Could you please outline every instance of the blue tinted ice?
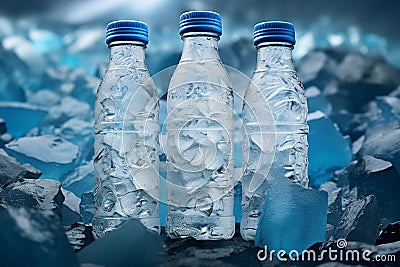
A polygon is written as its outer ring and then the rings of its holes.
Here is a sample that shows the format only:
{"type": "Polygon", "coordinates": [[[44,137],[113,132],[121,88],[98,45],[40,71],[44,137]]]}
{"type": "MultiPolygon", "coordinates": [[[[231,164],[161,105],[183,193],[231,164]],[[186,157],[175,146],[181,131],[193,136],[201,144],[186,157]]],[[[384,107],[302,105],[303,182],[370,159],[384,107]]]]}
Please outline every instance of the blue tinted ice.
{"type": "Polygon", "coordinates": [[[84,193],[81,195],[81,200],[79,210],[80,208],[80,213],[85,224],[89,224],[92,223],[94,208],[94,200],[93,191],[89,191],[84,193]]]}
{"type": "Polygon", "coordinates": [[[93,161],[90,161],[76,168],[63,179],[62,184],[63,188],[67,189],[72,192],[79,198],[85,192],[92,190],[94,187],[94,172],[93,161]]]}
{"type": "Polygon", "coordinates": [[[19,102],[0,102],[0,117],[6,120],[8,133],[16,137],[20,137],[24,135],[40,123],[47,114],[47,109],[33,105],[27,103],[19,102]]]}
{"type": "Polygon", "coordinates": [[[103,237],[92,243],[79,252],[78,256],[81,264],[89,264],[90,263],[97,266],[129,266],[133,265],[138,266],[156,266],[162,261],[163,245],[160,236],[152,231],[147,230],[139,220],[135,219],[129,219],[120,226],[103,237]]]}
{"type": "Polygon", "coordinates": [[[44,211],[40,211],[35,209],[21,208],[10,208],[6,209],[0,206],[0,224],[2,227],[0,234],[0,252],[2,256],[2,266],[19,266],[46,267],[60,266],[61,267],[78,267],[79,265],[76,255],[73,251],[66,237],[62,226],[57,215],[48,210],[44,211]]]}
{"type": "Polygon", "coordinates": [[[352,158],[352,153],[350,145],[347,140],[343,137],[338,128],[324,113],[319,111],[309,114],[308,119],[310,130],[308,137],[309,147],[309,176],[311,185],[318,186],[332,178],[334,171],[346,167],[350,162],[352,158]]]}
{"type": "Polygon", "coordinates": [[[327,221],[328,195],[325,191],[318,191],[311,189],[306,189],[299,185],[291,182],[289,179],[274,179],[271,183],[267,192],[256,234],[255,242],[256,246],[262,247],[267,246],[269,251],[273,250],[277,251],[283,249],[288,253],[292,250],[296,250],[300,253],[316,242],[320,242],[325,241],[325,234],[327,221]]]}
{"type": "Polygon", "coordinates": [[[33,29],[29,31],[29,37],[35,49],[40,53],[46,53],[54,51],[61,48],[63,44],[62,37],[55,33],[49,30],[37,29],[33,29]]]}
{"type": "Polygon", "coordinates": [[[308,110],[309,114],[319,110],[328,115],[330,114],[332,110],[332,106],[331,105],[326,98],[322,93],[319,88],[315,86],[311,86],[305,90],[305,94],[307,98],[308,110]]]}
{"type": "Polygon", "coordinates": [[[24,137],[14,140],[6,145],[6,149],[8,153],[22,163],[29,163],[36,168],[42,171],[43,173],[42,177],[59,180],[66,174],[70,172],[75,167],[75,162],[78,156],[79,148],[75,145],[59,137],[51,135],[40,135],[42,136],[24,137]]]}

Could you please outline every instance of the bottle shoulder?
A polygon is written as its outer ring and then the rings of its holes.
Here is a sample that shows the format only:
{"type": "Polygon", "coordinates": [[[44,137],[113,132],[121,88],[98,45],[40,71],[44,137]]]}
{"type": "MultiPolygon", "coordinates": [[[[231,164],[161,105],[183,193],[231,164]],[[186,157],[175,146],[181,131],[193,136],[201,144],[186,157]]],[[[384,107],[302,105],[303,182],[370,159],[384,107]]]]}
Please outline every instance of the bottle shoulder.
{"type": "Polygon", "coordinates": [[[194,82],[203,82],[217,84],[223,86],[232,90],[232,84],[229,77],[227,72],[224,66],[220,60],[205,60],[203,61],[181,61],[177,66],[171,78],[169,88],[177,87],[183,84],[194,82]]]}
{"type": "Polygon", "coordinates": [[[98,87],[97,94],[106,93],[111,93],[117,89],[124,89],[124,91],[130,90],[131,91],[139,90],[141,88],[149,92],[153,96],[158,98],[158,95],[154,81],[151,76],[147,68],[118,67],[109,67],[106,71],[98,87]]]}
{"type": "Polygon", "coordinates": [[[268,91],[280,89],[283,90],[293,90],[300,94],[304,94],[304,87],[302,83],[295,70],[259,70],[261,69],[255,71],[253,75],[251,80],[251,84],[257,87],[261,91],[268,91]]]}
{"type": "MultiPolygon", "coordinates": [[[[245,94],[245,100],[244,109],[248,109],[248,108],[256,110],[266,106],[268,107],[272,114],[276,124],[298,123],[305,124],[308,111],[306,98],[304,88],[300,80],[295,71],[278,71],[256,71],[253,76],[245,94]]],[[[250,115],[250,111],[245,114],[250,115]]]]}

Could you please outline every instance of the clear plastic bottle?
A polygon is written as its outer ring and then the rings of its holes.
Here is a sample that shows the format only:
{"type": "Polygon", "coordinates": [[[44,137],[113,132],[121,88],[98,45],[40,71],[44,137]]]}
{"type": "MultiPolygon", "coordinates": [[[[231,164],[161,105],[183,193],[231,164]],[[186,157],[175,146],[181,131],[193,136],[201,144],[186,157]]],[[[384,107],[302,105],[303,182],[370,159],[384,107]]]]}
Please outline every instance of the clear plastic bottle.
{"type": "Polygon", "coordinates": [[[254,27],[254,43],[258,52],[257,65],[252,81],[245,94],[243,110],[244,131],[243,154],[244,174],[242,178],[242,204],[241,235],[246,240],[254,240],[269,181],[275,179],[290,179],[304,187],[308,187],[308,176],[307,172],[308,164],[308,144],[307,140],[308,128],[306,119],[307,115],[307,104],[303,86],[296,73],[292,58],[292,52],[295,42],[295,30],[290,22],[261,22],[254,27]],[[272,115],[268,117],[268,109],[272,115]]]}
{"type": "Polygon", "coordinates": [[[201,11],[183,13],[180,18],[180,34],[184,42],[182,55],[179,63],[171,79],[168,91],[167,104],[168,117],[166,122],[167,136],[167,144],[166,151],[168,168],[167,179],[168,212],[166,228],[169,237],[174,238],[192,237],[199,240],[229,239],[234,235],[233,192],[234,181],[233,176],[233,132],[234,128],[233,109],[233,93],[232,86],[226,70],[221,62],[218,50],[218,41],[222,31],[221,16],[215,12],[201,11]]]}
{"type": "Polygon", "coordinates": [[[159,131],[158,118],[159,114],[158,95],[155,85],[148,71],[145,60],[145,49],[148,42],[148,28],[145,23],[137,21],[124,21],[113,21],[107,25],[106,42],[110,49],[109,65],[99,86],[95,104],[95,152],[94,167],[95,187],[94,192],[95,208],[93,222],[93,229],[96,236],[101,237],[107,232],[112,230],[129,218],[138,218],[147,228],[160,232],[160,224],[158,214],[158,188],[159,184],[158,171],[159,162],[158,155],[159,143],[158,139],[159,131]]]}

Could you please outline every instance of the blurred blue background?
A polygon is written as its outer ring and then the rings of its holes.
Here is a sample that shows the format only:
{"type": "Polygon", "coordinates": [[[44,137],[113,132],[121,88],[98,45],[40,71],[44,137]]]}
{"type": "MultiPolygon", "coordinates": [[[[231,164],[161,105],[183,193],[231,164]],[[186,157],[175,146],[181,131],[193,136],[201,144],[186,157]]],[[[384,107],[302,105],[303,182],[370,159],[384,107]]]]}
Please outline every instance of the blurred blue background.
{"type": "MultiPolygon", "coordinates": [[[[365,53],[381,54],[392,64],[400,66],[400,32],[397,28],[400,22],[397,12],[400,6],[399,1],[389,0],[384,2],[376,0],[364,1],[360,0],[350,1],[341,0],[328,2],[315,0],[295,1],[265,1],[253,0],[243,1],[235,0],[225,1],[203,0],[174,1],[168,0],[125,0],[109,1],[105,0],[65,1],[36,0],[27,2],[22,0],[3,0],[0,13],[4,14],[0,22],[0,37],[9,36],[26,36],[41,53],[66,52],[57,54],[59,62],[72,68],[84,68],[90,74],[94,73],[96,65],[107,61],[107,50],[104,44],[104,28],[108,21],[119,19],[133,19],[142,20],[150,25],[150,43],[148,48],[150,72],[155,73],[167,65],[173,65],[177,60],[176,56],[167,57],[180,52],[181,42],[177,31],[179,14],[188,10],[213,10],[222,14],[224,31],[221,41],[222,47],[242,39],[251,39],[253,24],[265,20],[288,20],[295,24],[297,32],[297,43],[294,53],[295,58],[299,58],[315,47],[338,46],[350,47],[365,53]],[[90,60],[83,59],[80,55],[85,52],[95,54],[90,60]]],[[[5,48],[13,46],[13,40],[1,39],[5,48]]],[[[234,62],[225,62],[236,67],[234,62]]]]}
{"type": "MultiPolygon", "coordinates": [[[[29,163],[42,172],[41,178],[48,178],[60,181],[64,189],[72,191],[77,198],[82,198],[80,214],[87,224],[91,219],[93,176],[93,108],[96,90],[107,64],[109,52],[105,42],[105,27],[108,22],[119,19],[132,19],[146,21],[150,30],[150,41],[147,51],[147,63],[151,74],[155,74],[167,67],[174,66],[179,60],[182,44],[178,31],[179,14],[189,10],[211,10],[219,12],[223,19],[223,33],[220,43],[221,57],[224,63],[250,76],[254,70],[256,59],[256,52],[252,44],[252,33],[254,24],[267,20],[286,20],[295,24],[297,41],[294,51],[295,63],[305,86],[310,112],[322,112],[309,117],[310,132],[309,173],[312,185],[316,187],[336,176],[335,172],[346,168],[352,160],[358,160],[365,155],[371,155],[392,162],[399,174],[400,164],[395,149],[393,154],[373,151],[369,146],[374,132],[370,128],[398,122],[397,99],[400,95],[400,32],[397,27],[400,23],[398,13],[400,2],[393,0],[348,1],[340,0],[327,2],[318,0],[288,1],[190,0],[182,1],[160,0],[83,0],[56,1],[40,0],[27,2],[22,0],[2,0],[0,15],[0,148],[22,163],[29,163]],[[387,99],[377,97],[391,94],[387,99]]],[[[238,139],[235,143],[235,167],[241,167],[241,143],[238,139]]],[[[236,198],[236,215],[240,216],[240,198],[236,198]]],[[[160,102],[164,113],[160,116],[165,119],[165,98],[160,102]]],[[[168,84],[167,80],[158,89],[164,93],[168,84]]],[[[165,154],[159,157],[165,160],[165,154]]]]}

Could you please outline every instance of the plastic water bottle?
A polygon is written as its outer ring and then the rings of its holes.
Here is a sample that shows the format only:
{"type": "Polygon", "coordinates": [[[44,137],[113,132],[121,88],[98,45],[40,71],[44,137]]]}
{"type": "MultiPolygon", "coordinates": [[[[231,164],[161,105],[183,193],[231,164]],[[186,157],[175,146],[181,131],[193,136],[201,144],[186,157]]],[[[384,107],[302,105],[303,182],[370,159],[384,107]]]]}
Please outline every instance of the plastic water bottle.
{"type": "Polygon", "coordinates": [[[160,226],[158,215],[158,188],[159,184],[158,171],[159,161],[158,157],[159,143],[158,139],[159,131],[158,117],[159,113],[158,96],[155,85],[149,74],[145,61],[145,49],[148,42],[148,27],[144,22],[123,20],[111,22],[107,26],[106,41],[111,53],[108,66],[98,90],[95,105],[95,157],[94,161],[95,175],[95,186],[94,193],[95,207],[93,223],[93,228],[97,237],[101,237],[107,232],[112,230],[129,218],[139,218],[142,223],[150,229],[159,232],[160,226]]]}
{"type": "Polygon", "coordinates": [[[179,63],[171,79],[168,91],[167,104],[167,144],[166,151],[168,168],[167,173],[167,187],[168,209],[166,228],[168,235],[172,238],[192,237],[199,240],[229,239],[234,235],[233,192],[234,181],[233,176],[233,132],[234,128],[233,109],[233,92],[231,83],[226,70],[221,62],[218,50],[218,41],[222,31],[221,17],[218,13],[205,11],[195,11],[182,14],[180,18],[180,34],[183,40],[183,52],[179,63]]]}
{"type": "Polygon", "coordinates": [[[289,179],[303,186],[308,188],[308,176],[307,172],[308,164],[308,144],[307,140],[308,126],[306,121],[307,113],[307,107],[304,89],[295,71],[292,58],[292,52],[295,42],[295,33],[293,25],[287,22],[262,22],[254,26],[254,44],[258,52],[257,65],[252,81],[247,90],[244,99],[243,114],[244,128],[243,155],[244,173],[242,179],[242,204],[241,235],[246,240],[254,240],[269,181],[275,179],[289,179]]]}

